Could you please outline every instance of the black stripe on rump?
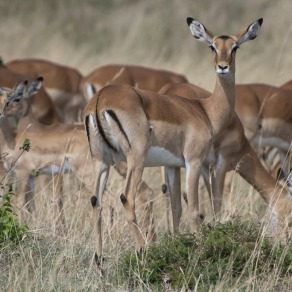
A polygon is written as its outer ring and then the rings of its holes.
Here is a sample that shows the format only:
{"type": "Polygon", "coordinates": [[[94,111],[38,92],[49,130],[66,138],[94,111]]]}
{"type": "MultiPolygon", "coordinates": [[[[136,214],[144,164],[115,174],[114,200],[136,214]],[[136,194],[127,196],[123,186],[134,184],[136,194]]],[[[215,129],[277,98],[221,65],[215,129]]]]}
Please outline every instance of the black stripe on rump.
{"type": "Polygon", "coordinates": [[[107,138],[100,122],[98,118],[98,116],[96,113],[96,117],[98,129],[102,137],[108,146],[110,148],[116,152],[117,152],[117,150],[110,142],[107,138]]]}
{"type": "Polygon", "coordinates": [[[88,127],[89,120],[89,116],[88,114],[85,118],[85,124],[84,122],[85,126],[86,132],[89,146],[91,154],[92,156],[92,153],[90,143],[90,142],[89,125],[88,127]]]}
{"type": "Polygon", "coordinates": [[[130,148],[131,148],[131,144],[128,138],[126,133],[123,128],[117,116],[114,111],[110,110],[106,110],[106,111],[117,124],[120,130],[124,136],[127,141],[130,148]]]}

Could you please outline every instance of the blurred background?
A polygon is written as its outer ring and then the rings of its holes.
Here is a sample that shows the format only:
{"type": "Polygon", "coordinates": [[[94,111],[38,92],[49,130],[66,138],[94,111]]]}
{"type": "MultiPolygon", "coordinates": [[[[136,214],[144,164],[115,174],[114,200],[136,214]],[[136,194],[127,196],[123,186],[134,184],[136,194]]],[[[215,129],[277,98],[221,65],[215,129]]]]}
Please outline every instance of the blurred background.
{"type": "Polygon", "coordinates": [[[199,20],[210,30],[215,34],[235,34],[243,27],[263,16],[264,22],[259,36],[255,41],[243,45],[238,52],[236,81],[240,83],[261,82],[279,85],[291,79],[292,53],[292,23],[291,18],[292,0],[247,0],[243,1],[223,0],[212,1],[208,0],[158,0],[154,1],[130,0],[52,0],[48,1],[38,0],[12,0],[8,1],[0,0],[0,22],[1,50],[0,54],[4,62],[18,58],[42,58],[78,68],[85,75],[97,67],[110,63],[134,64],[172,70],[186,75],[191,82],[212,90],[214,85],[215,75],[212,67],[213,61],[212,53],[203,43],[199,43],[192,37],[186,24],[186,17],[190,16],[199,20]]]}

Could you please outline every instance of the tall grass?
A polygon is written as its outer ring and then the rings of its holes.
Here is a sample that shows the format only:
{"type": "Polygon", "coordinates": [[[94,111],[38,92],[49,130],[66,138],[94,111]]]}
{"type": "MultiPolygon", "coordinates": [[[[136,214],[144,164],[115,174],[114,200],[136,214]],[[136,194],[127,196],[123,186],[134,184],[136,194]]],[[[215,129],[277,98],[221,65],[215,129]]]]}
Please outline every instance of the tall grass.
{"type": "Polygon", "coordinates": [[[292,3],[288,0],[261,0],[257,1],[249,0],[242,2],[227,0],[210,1],[198,0],[186,0],[182,2],[178,0],[140,1],[125,0],[121,1],[79,1],[73,0],[55,1],[44,1],[30,0],[26,1],[12,0],[8,2],[2,1],[0,5],[0,15],[1,55],[4,60],[25,57],[41,57],[77,67],[86,74],[98,66],[112,62],[138,64],[174,70],[187,75],[192,82],[204,86],[208,89],[213,89],[212,56],[205,46],[194,42],[185,22],[186,16],[191,16],[200,20],[212,31],[217,34],[230,33],[236,33],[241,27],[250,23],[261,16],[265,19],[260,35],[256,41],[242,47],[238,54],[237,82],[263,82],[279,85],[291,78],[290,70],[292,62],[290,51],[291,45],[291,29],[290,12],[292,8],[292,3]]]}

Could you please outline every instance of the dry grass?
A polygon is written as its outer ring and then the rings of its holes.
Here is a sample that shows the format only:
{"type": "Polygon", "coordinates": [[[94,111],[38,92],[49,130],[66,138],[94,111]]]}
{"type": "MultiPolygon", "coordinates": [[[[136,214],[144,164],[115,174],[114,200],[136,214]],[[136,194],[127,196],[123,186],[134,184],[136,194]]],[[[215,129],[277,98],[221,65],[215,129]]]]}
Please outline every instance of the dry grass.
{"type": "MultiPolygon", "coordinates": [[[[291,20],[292,2],[288,0],[250,0],[242,1],[220,0],[211,2],[202,0],[190,1],[171,0],[147,1],[118,0],[90,1],[68,1],[12,0],[0,2],[0,17],[1,55],[4,61],[16,58],[39,57],[76,67],[85,75],[98,66],[109,63],[119,63],[136,64],[172,70],[186,75],[191,81],[212,91],[215,78],[212,68],[212,56],[205,46],[194,42],[185,23],[186,16],[191,16],[200,20],[215,33],[235,33],[243,26],[260,17],[265,18],[262,30],[257,40],[240,48],[237,59],[237,81],[241,83],[254,82],[262,82],[279,85],[291,79],[292,55],[292,29],[291,20]]],[[[127,289],[125,283],[120,283],[112,288],[109,274],[104,281],[97,278],[91,261],[94,250],[93,220],[90,213],[90,195],[79,186],[72,177],[66,175],[65,198],[64,206],[68,229],[65,237],[54,237],[54,221],[51,201],[52,189],[48,181],[40,178],[36,194],[37,211],[29,222],[33,239],[27,242],[31,245],[31,251],[24,241],[14,252],[7,247],[1,251],[0,278],[0,289],[8,291],[26,291],[109,290],[117,291],[127,289]]],[[[112,173],[110,178],[104,212],[104,229],[106,264],[109,270],[117,268],[116,262],[121,253],[134,247],[119,199],[123,183],[119,177],[112,173]],[[114,206],[114,223],[110,223],[111,219],[109,206],[114,206]]],[[[232,182],[232,193],[226,195],[232,202],[232,215],[259,220],[263,217],[265,207],[260,197],[236,175],[232,182]]],[[[160,169],[146,169],[144,177],[155,192],[154,203],[155,224],[159,235],[163,233],[166,215],[163,206],[163,197],[160,193],[160,169]]],[[[272,279],[263,283],[259,280],[251,279],[249,285],[245,283],[244,290],[255,291],[260,287],[268,291],[276,283],[272,279]]],[[[207,219],[211,219],[210,208],[207,193],[202,189],[202,202],[206,202],[207,219]]],[[[182,221],[182,229],[186,228],[184,215],[182,221]]],[[[214,291],[220,291],[220,284],[214,291]]]]}

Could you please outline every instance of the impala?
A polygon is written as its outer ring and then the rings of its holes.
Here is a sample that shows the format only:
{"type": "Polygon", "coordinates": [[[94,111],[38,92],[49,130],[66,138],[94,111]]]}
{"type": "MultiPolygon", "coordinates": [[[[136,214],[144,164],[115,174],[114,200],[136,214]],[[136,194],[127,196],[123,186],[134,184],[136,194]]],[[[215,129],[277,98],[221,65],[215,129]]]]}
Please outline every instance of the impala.
{"type": "MultiPolygon", "coordinates": [[[[5,128],[5,134],[2,139],[5,143],[4,147],[6,152],[5,161],[6,168],[9,169],[19,154],[19,148],[25,138],[29,138],[31,145],[31,150],[20,157],[13,169],[17,183],[16,206],[21,218],[21,210],[26,203],[25,195],[32,197],[34,177],[34,172],[45,173],[59,173],[70,170],[85,184],[89,191],[94,183],[93,165],[90,161],[86,163],[89,150],[84,129],[81,125],[79,126],[60,124],[49,126],[40,124],[33,116],[30,106],[30,97],[35,94],[41,87],[42,83],[42,79],[40,78],[33,81],[27,90],[25,83],[19,83],[15,90],[6,90],[2,88],[1,91],[4,97],[3,116],[7,117],[16,116],[18,119],[18,133],[15,135],[9,128],[5,128]],[[28,127],[29,123],[34,126],[28,127]]],[[[56,202],[61,215],[60,219],[63,221],[62,214],[62,198],[56,197],[56,202]]],[[[1,119],[6,123],[6,118],[1,119]]],[[[31,209],[34,209],[32,204],[31,209]]]]}
{"type": "MultiPolygon", "coordinates": [[[[200,41],[206,42],[215,55],[215,71],[218,75],[214,91],[204,105],[199,101],[178,96],[163,95],[138,89],[128,85],[109,85],[101,89],[90,101],[84,111],[83,115],[92,157],[97,161],[98,177],[97,182],[98,186],[104,186],[110,166],[121,161],[127,161],[127,173],[124,191],[120,196],[138,251],[145,243],[137,222],[135,208],[135,198],[143,171],[145,166],[165,166],[167,174],[171,176],[177,167],[186,167],[186,188],[188,196],[188,218],[190,222],[190,232],[197,232],[199,220],[198,182],[202,163],[207,155],[212,144],[214,137],[229,125],[234,114],[235,92],[235,53],[240,45],[256,37],[262,23],[262,19],[257,20],[234,36],[215,36],[200,22],[188,17],[187,22],[193,36],[200,41]]],[[[100,221],[101,200],[103,193],[102,188],[96,188],[100,190],[92,200],[92,205],[98,221],[100,221]]],[[[97,224],[97,249],[95,259],[99,265],[102,252],[100,224],[97,224]]],[[[178,222],[174,222],[174,229],[178,228],[178,222]]]]}
{"type": "Polygon", "coordinates": [[[83,78],[81,82],[81,86],[83,94],[88,101],[94,94],[94,93],[106,85],[111,84],[128,84],[138,88],[151,91],[156,92],[164,85],[168,83],[188,83],[187,79],[182,75],[173,72],[162,70],[154,69],[146,67],[129,65],[117,65],[110,64],[98,68],[94,70],[89,74],[83,78]]]}
{"type": "MultiPolygon", "coordinates": [[[[245,136],[243,126],[236,113],[235,113],[228,127],[215,137],[213,146],[215,150],[216,155],[215,159],[209,155],[204,162],[203,167],[204,169],[203,174],[207,174],[210,164],[215,165],[215,177],[212,182],[212,205],[214,208],[215,215],[217,218],[221,210],[224,183],[226,172],[231,170],[235,170],[260,193],[266,203],[280,220],[277,223],[286,225],[285,220],[289,220],[289,214],[292,214],[292,198],[288,189],[279,184],[266,170],[261,163],[246,137],[245,136]]],[[[190,84],[168,84],[161,89],[158,93],[178,95],[195,99],[204,99],[200,102],[204,104],[211,93],[197,86],[190,84]]],[[[172,202],[175,206],[181,210],[180,199],[178,195],[180,192],[180,173],[177,169],[176,176],[166,178],[168,184],[174,191],[169,193],[176,195],[172,202]]],[[[209,177],[205,177],[205,182],[209,183],[209,177]]]]}
{"type": "Polygon", "coordinates": [[[5,64],[8,69],[19,74],[26,76],[31,79],[37,78],[39,76],[44,76],[44,88],[53,101],[59,114],[64,122],[68,123],[72,123],[80,118],[80,114],[87,102],[83,98],[80,91],[80,83],[82,79],[82,76],[80,72],[74,68],[62,65],[42,59],[16,59],[18,60],[13,60],[5,64]]]}

